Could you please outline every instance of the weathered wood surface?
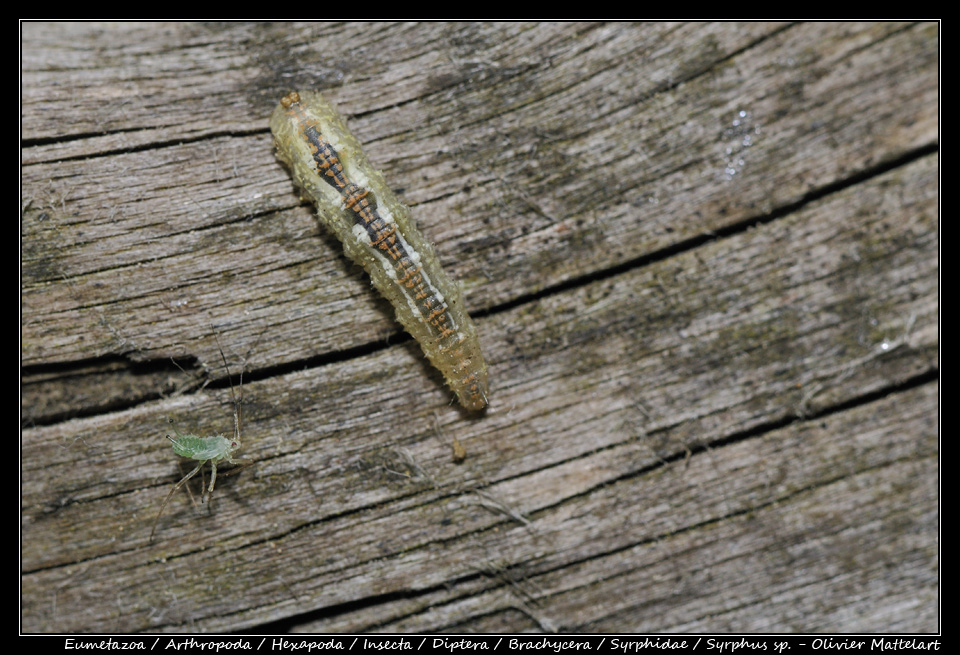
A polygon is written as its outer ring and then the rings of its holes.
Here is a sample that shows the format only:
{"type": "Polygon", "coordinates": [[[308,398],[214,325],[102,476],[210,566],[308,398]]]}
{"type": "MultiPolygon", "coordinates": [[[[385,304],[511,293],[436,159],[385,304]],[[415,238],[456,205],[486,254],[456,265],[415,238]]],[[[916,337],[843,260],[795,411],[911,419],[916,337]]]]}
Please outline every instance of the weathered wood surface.
{"type": "Polygon", "coordinates": [[[22,629],[29,632],[88,631],[933,631],[938,630],[938,27],[934,24],[116,25],[23,24],[22,401],[22,629]],[[292,88],[317,88],[343,109],[370,157],[412,209],[450,272],[463,281],[490,366],[492,406],[477,418],[462,411],[366,280],[318,226],[273,155],[266,120],[278,97],[292,88]],[[257,465],[220,481],[212,502],[197,512],[183,492],[169,504],[152,544],[147,538],[161,500],[181,473],[165,435],[168,421],[201,433],[232,430],[230,397],[213,332],[236,369],[246,354],[244,453],[257,465]],[[454,437],[469,451],[464,463],[453,462],[454,437]]]}

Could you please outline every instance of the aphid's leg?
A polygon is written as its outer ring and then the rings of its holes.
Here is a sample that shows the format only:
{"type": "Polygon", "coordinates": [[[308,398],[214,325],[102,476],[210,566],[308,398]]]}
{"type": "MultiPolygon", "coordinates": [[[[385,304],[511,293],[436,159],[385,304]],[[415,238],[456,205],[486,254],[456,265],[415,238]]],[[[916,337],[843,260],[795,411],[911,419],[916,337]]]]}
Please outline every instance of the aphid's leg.
{"type": "Polygon", "coordinates": [[[208,491],[208,497],[214,491],[217,474],[217,466],[215,462],[211,460],[211,467],[212,471],[211,480],[208,491]]]}
{"type": "MultiPolygon", "coordinates": [[[[190,485],[186,484],[185,486],[192,505],[195,510],[199,513],[200,509],[192,493],[190,485]]],[[[202,467],[200,472],[202,481],[201,488],[201,492],[205,484],[203,481],[203,470],[202,467]]],[[[180,462],[178,462],[178,469],[180,469],[180,473],[183,474],[182,466],[180,462]]]]}
{"type": "Polygon", "coordinates": [[[206,460],[203,460],[189,473],[176,484],[166,497],[163,502],[154,523],[150,537],[150,542],[153,539],[157,525],[162,514],[171,497],[190,479],[200,471],[206,460]]]}
{"type": "MultiPolygon", "coordinates": [[[[201,485],[200,489],[201,493],[201,503],[205,502],[204,500],[206,493],[206,483],[202,467],[200,472],[201,478],[201,485]]],[[[188,488],[189,490],[189,485],[188,488]]]]}
{"type": "Polygon", "coordinates": [[[232,476],[256,464],[256,461],[252,460],[233,459],[229,462],[235,466],[224,472],[218,472],[218,476],[221,478],[232,476]]]}

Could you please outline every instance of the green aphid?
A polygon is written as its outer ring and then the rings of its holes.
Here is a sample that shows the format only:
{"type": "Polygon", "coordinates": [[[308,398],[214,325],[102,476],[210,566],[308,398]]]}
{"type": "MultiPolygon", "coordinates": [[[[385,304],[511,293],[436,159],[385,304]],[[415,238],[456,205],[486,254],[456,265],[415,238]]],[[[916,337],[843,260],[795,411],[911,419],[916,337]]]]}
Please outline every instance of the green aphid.
{"type": "Polygon", "coordinates": [[[217,465],[223,463],[248,465],[253,464],[233,457],[241,448],[242,380],[243,374],[241,369],[240,379],[241,397],[239,402],[234,391],[227,363],[218,339],[218,346],[227,374],[234,403],[234,435],[232,439],[221,435],[206,437],[182,433],[174,427],[176,438],[166,435],[172,443],[174,452],[183,457],[198,461],[196,467],[180,480],[165,498],[153,526],[150,537],[151,542],[160,518],[171,497],[188,481],[198,473],[209,462],[211,470],[211,481],[205,493],[208,497],[214,490],[217,477],[217,465]]]}

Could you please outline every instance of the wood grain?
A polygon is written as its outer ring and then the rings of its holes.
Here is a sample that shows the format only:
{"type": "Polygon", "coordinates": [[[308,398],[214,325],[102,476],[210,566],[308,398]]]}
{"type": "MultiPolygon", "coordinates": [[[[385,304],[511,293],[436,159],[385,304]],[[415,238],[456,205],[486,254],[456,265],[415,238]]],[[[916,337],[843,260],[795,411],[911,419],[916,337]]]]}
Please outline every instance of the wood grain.
{"type": "Polygon", "coordinates": [[[21,629],[26,632],[351,631],[935,631],[939,630],[938,29],[937,24],[92,24],[23,23],[21,278],[21,629]],[[351,128],[464,288],[490,366],[491,406],[480,418],[462,411],[363,275],[320,228],[274,156],[266,119],[280,96],[294,88],[316,88],[347,113],[351,128]],[[165,435],[168,419],[198,434],[230,431],[233,405],[213,334],[217,333],[235,374],[244,366],[244,453],[256,466],[219,481],[212,502],[195,510],[185,493],[172,500],[151,544],[147,538],[161,499],[181,474],[165,435]],[[452,450],[455,437],[468,452],[464,462],[452,450]]]}

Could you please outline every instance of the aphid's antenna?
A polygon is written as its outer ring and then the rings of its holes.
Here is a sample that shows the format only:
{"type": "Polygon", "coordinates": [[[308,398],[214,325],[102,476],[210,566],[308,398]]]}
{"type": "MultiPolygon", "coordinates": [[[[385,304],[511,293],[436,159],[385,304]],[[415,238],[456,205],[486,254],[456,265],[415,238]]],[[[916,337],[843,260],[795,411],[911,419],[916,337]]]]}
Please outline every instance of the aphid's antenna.
{"type": "Polygon", "coordinates": [[[239,377],[239,400],[232,384],[232,379],[228,363],[219,340],[219,333],[214,326],[214,334],[227,376],[234,405],[235,433],[235,437],[239,442],[242,431],[242,413],[243,391],[243,376],[250,353],[256,349],[268,327],[266,325],[258,335],[256,340],[243,357],[241,369],[239,377]]]}
{"type": "Polygon", "coordinates": [[[220,342],[218,332],[214,330],[215,338],[218,348],[227,375],[234,407],[235,439],[239,444],[241,437],[242,401],[243,370],[245,366],[245,360],[241,370],[239,379],[240,391],[240,397],[239,402],[232,383],[232,378],[226,358],[220,342]]]}

